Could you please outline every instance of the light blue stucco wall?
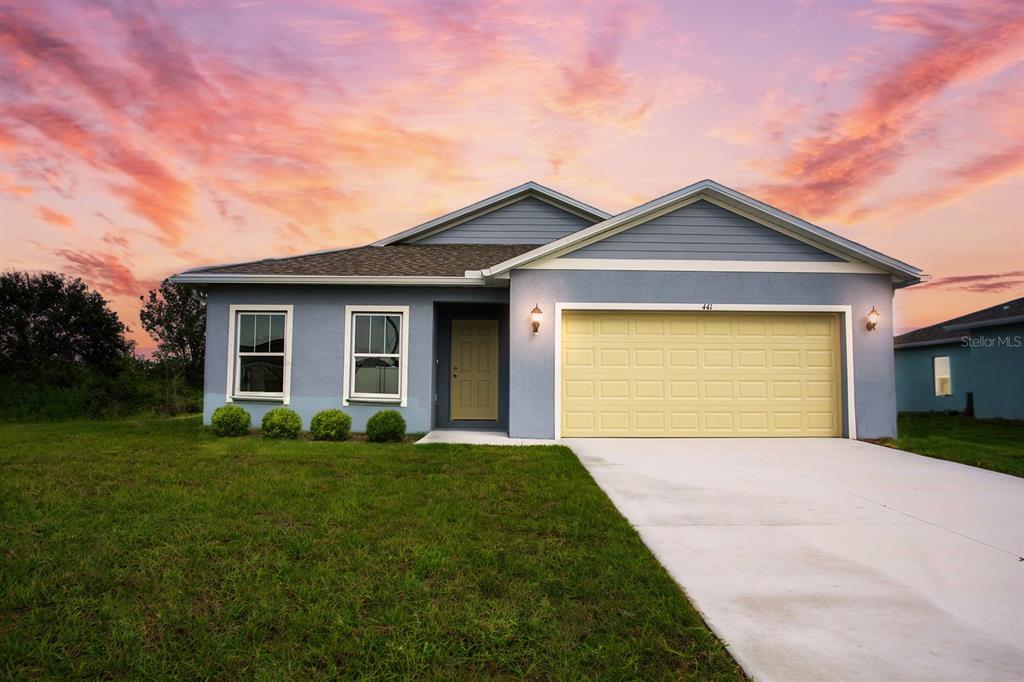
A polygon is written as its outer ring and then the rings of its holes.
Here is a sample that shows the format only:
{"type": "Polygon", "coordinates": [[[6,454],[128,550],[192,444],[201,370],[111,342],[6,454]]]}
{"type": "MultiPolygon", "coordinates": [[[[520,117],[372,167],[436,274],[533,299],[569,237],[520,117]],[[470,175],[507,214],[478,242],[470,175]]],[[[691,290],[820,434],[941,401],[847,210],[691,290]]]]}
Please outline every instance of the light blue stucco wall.
{"type": "Polygon", "coordinates": [[[518,270],[512,273],[510,287],[510,403],[509,430],[511,436],[551,438],[554,434],[555,409],[554,405],[555,333],[555,302],[765,304],[852,305],[855,408],[859,438],[893,437],[897,433],[892,340],[892,285],[888,275],[836,274],[596,271],[518,270]],[[530,324],[530,312],[537,303],[546,314],[540,333],[533,335],[530,324]],[[873,305],[882,315],[876,331],[866,331],[864,318],[873,305]]]}
{"type": "MultiPolygon", "coordinates": [[[[368,418],[381,409],[394,407],[405,415],[409,432],[428,431],[433,424],[434,368],[434,302],[507,302],[508,290],[503,288],[466,288],[307,286],[254,285],[247,286],[209,286],[204,402],[204,423],[208,424],[213,411],[226,403],[226,380],[229,355],[227,343],[230,304],[290,304],[294,306],[290,407],[300,414],[305,430],[315,412],[328,408],[342,408],[352,417],[354,430],[363,431],[368,418]],[[344,309],[346,305],[409,305],[408,406],[360,404],[342,406],[344,309]]],[[[251,413],[257,427],[265,412],[281,404],[250,401],[235,401],[251,413]]]]}
{"type": "MultiPolygon", "coordinates": [[[[714,303],[851,305],[853,309],[853,347],[858,435],[863,438],[895,435],[896,414],[891,323],[891,283],[886,275],[758,273],[707,273],[537,270],[513,272],[509,289],[297,286],[211,286],[209,290],[204,421],[208,423],[213,410],[225,403],[229,304],[290,304],[294,306],[291,392],[291,407],[300,413],[305,429],[317,410],[341,406],[343,359],[343,318],[345,305],[410,305],[409,390],[408,406],[400,407],[412,432],[428,430],[434,426],[435,360],[434,302],[466,302],[509,303],[509,431],[519,437],[552,437],[554,430],[554,302],[714,303]],[[547,313],[540,334],[531,334],[530,312],[536,303],[547,313]],[[876,332],[866,332],[862,318],[873,305],[883,314],[876,332]]],[[[364,430],[366,420],[382,406],[354,404],[343,408],[353,417],[353,429],[364,430]]],[[[275,403],[237,402],[251,412],[256,425],[275,403]]]]}
{"type": "Polygon", "coordinates": [[[702,199],[566,254],[566,258],[610,258],[785,261],[840,261],[837,257],[702,199]]]}
{"type": "Polygon", "coordinates": [[[966,340],[947,344],[898,349],[896,353],[897,403],[900,412],[963,411],[966,407],[968,391],[974,395],[974,417],[1024,419],[1024,323],[982,328],[963,333],[966,340]],[[933,357],[949,355],[953,395],[940,397],[934,395],[933,357]]]}

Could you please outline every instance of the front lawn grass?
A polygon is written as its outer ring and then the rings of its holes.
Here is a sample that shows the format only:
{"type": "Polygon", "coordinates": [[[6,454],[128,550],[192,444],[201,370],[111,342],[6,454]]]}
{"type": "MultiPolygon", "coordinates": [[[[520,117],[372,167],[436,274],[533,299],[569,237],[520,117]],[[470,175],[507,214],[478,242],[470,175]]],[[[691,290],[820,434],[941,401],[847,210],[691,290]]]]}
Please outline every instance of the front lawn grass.
{"type": "Polygon", "coordinates": [[[924,413],[903,413],[898,418],[898,438],[885,443],[900,449],[920,454],[988,469],[1017,476],[1024,477],[1024,421],[995,419],[985,420],[955,415],[924,413]]]}
{"type": "Polygon", "coordinates": [[[162,420],[0,425],[0,677],[259,678],[476,678],[742,679],[741,670],[568,449],[554,447],[421,446],[215,438],[200,427],[198,417],[162,420]]]}

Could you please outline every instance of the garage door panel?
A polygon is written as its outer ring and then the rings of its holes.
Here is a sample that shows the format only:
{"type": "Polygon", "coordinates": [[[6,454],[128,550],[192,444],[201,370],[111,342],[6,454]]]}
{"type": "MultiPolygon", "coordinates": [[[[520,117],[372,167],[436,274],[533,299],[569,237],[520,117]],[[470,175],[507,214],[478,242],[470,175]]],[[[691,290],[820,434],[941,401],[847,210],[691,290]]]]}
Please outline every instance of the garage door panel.
{"type": "Polygon", "coordinates": [[[697,321],[690,319],[670,318],[669,323],[669,333],[676,337],[696,337],[699,333],[699,327],[697,321]]]}
{"type": "Polygon", "coordinates": [[[746,432],[755,432],[760,433],[768,430],[769,418],[768,413],[763,411],[739,411],[739,429],[746,432]]]}
{"type": "Polygon", "coordinates": [[[710,349],[704,351],[703,358],[703,367],[707,369],[727,369],[732,368],[734,363],[732,351],[728,349],[710,349]]]}
{"type": "Polygon", "coordinates": [[[627,411],[603,411],[597,414],[601,429],[605,432],[615,432],[630,433],[630,413],[627,411]]]}
{"type": "Polygon", "coordinates": [[[734,399],[732,382],[726,381],[706,381],[702,381],[703,395],[704,399],[734,399]]]}
{"type": "Polygon", "coordinates": [[[575,348],[565,353],[565,365],[567,369],[582,368],[593,368],[595,355],[593,349],[581,348],[575,348]]]}
{"type": "Polygon", "coordinates": [[[634,366],[638,368],[651,368],[664,369],[665,365],[665,354],[662,349],[638,348],[635,351],[634,366]]]}
{"type": "Polygon", "coordinates": [[[562,436],[835,436],[841,433],[838,337],[838,317],[832,314],[566,311],[563,315],[562,366],[562,436]]]}
{"type": "Polygon", "coordinates": [[[629,389],[630,383],[626,378],[621,379],[603,379],[599,381],[599,397],[603,400],[613,400],[626,398],[630,397],[629,389]]]}
{"type": "Polygon", "coordinates": [[[737,352],[737,363],[740,368],[744,368],[763,369],[767,368],[767,354],[765,350],[760,348],[754,349],[739,349],[737,352]]]}
{"type": "Polygon", "coordinates": [[[653,432],[657,434],[663,433],[665,429],[665,414],[661,411],[636,411],[634,425],[636,430],[642,432],[653,432]]]}
{"type": "Polygon", "coordinates": [[[594,381],[590,380],[570,380],[565,382],[565,395],[569,398],[594,398],[594,381]]]}
{"type": "Polygon", "coordinates": [[[633,321],[633,334],[638,337],[649,336],[662,337],[665,332],[664,327],[665,321],[663,318],[651,316],[647,317],[639,318],[633,321]]]}
{"type": "Polygon", "coordinates": [[[564,429],[571,431],[579,431],[584,432],[593,430],[596,426],[595,412],[563,411],[564,429]]]}
{"type": "Polygon", "coordinates": [[[687,412],[671,411],[669,414],[670,431],[674,434],[681,435],[697,435],[700,433],[699,422],[699,413],[695,412],[687,412]]]}
{"type": "Polygon", "coordinates": [[[669,362],[668,364],[670,368],[694,368],[698,367],[698,351],[695,349],[669,349],[669,362]]]}
{"type": "MultiPolygon", "coordinates": [[[[601,318],[597,321],[601,334],[606,337],[621,336],[629,336],[629,320],[625,318],[605,318],[601,318]]],[[[591,325],[591,329],[594,327],[591,325]]]]}
{"type": "Polygon", "coordinates": [[[742,380],[738,382],[739,390],[739,397],[742,399],[764,399],[768,397],[768,382],[764,380],[742,380]]]}
{"type": "Polygon", "coordinates": [[[665,386],[663,380],[660,379],[656,380],[638,380],[634,381],[635,393],[634,397],[638,399],[647,399],[652,398],[661,399],[665,399],[665,386]]]}
{"type": "Polygon", "coordinates": [[[630,367],[630,349],[626,348],[614,348],[604,347],[598,349],[597,355],[598,359],[598,366],[601,368],[626,368],[630,367]]]}

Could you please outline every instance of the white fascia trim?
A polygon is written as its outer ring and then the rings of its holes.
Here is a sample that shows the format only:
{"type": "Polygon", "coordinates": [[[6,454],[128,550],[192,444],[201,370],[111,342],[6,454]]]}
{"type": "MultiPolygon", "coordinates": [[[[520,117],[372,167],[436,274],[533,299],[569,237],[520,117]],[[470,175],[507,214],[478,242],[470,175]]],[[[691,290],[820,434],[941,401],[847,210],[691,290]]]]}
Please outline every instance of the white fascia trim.
{"type": "Polygon", "coordinates": [[[489,277],[519,267],[546,256],[557,255],[576,249],[622,230],[647,221],[700,199],[719,200],[715,202],[732,211],[747,209],[741,213],[747,217],[758,216],[760,223],[792,236],[801,235],[802,240],[841,256],[869,263],[912,282],[918,281],[923,273],[918,269],[833,234],[821,228],[753,199],[710,180],[704,180],[619,214],[593,226],[584,229],[484,270],[484,276],[489,277]],[[729,201],[726,205],[721,203],[723,197],[729,201]]]}
{"type": "Polygon", "coordinates": [[[338,285],[407,286],[485,286],[490,284],[477,273],[475,277],[463,276],[339,276],[317,275],[271,275],[261,274],[183,273],[170,277],[173,282],[183,284],[293,284],[338,285]]]}
{"type": "Polygon", "coordinates": [[[397,404],[402,407],[406,407],[408,403],[408,363],[410,306],[380,305],[345,305],[343,328],[344,349],[342,405],[347,406],[353,403],[397,404]],[[358,397],[350,397],[351,393],[352,318],[354,313],[398,313],[402,315],[400,367],[400,393],[398,399],[383,397],[372,398],[358,397]]]}
{"type": "Polygon", "coordinates": [[[290,384],[292,360],[293,314],[293,304],[229,304],[228,344],[228,359],[226,377],[226,402],[247,401],[280,402],[284,405],[290,404],[290,384]],[[239,312],[285,312],[285,350],[283,376],[283,391],[282,395],[270,394],[241,394],[237,391],[235,374],[238,363],[238,357],[235,345],[235,326],[239,312]]]}
{"type": "Polygon", "coordinates": [[[589,219],[599,221],[609,218],[610,214],[534,182],[530,181],[525,183],[403,231],[374,242],[373,246],[383,246],[405,240],[429,231],[439,231],[465,220],[483,214],[510,202],[525,194],[532,192],[540,198],[546,198],[548,203],[561,204],[578,212],[589,219]]]}
{"type": "Polygon", "coordinates": [[[705,311],[705,303],[633,303],[565,302],[555,301],[554,366],[554,394],[555,398],[554,421],[554,436],[556,440],[561,438],[561,344],[562,312],[567,310],[688,311],[716,312],[828,312],[841,313],[844,327],[846,375],[847,437],[854,441],[857,437],[855,402],[852,318],[852,305],[758,304],[713,304],[713,311],[705,311]]]}
{"type": "Polygon", "coordinates": [[[554,258],[537,261],[525,265],[520,269],[529,270],[605,270],[634,271],[757,272],[796,273],[832,273],[887,274],[882,271],[866,263],[819,261],[755,261],[656,259],[581,259],[554,258]]]}

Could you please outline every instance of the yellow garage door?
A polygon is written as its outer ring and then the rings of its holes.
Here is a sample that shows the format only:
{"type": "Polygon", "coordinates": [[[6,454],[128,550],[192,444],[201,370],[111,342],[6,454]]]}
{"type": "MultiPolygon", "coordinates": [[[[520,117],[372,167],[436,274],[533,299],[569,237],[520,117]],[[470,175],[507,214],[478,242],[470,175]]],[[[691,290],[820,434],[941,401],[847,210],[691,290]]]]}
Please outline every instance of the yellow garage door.
{"type": "Polygon", "coordinates": [[[562,437],[801,436],[840,436],[842,431],[838,315],[827,313],[779,313],[564,311],[562,324],[561,373],[561,433],[562,437]]]}

